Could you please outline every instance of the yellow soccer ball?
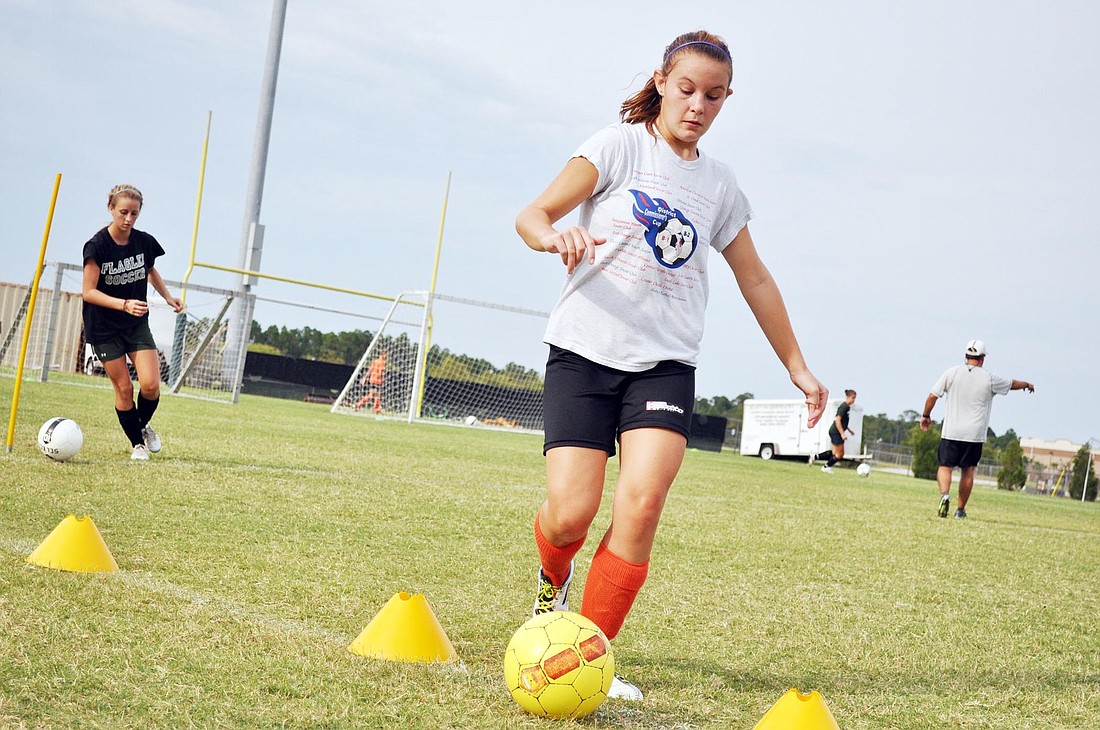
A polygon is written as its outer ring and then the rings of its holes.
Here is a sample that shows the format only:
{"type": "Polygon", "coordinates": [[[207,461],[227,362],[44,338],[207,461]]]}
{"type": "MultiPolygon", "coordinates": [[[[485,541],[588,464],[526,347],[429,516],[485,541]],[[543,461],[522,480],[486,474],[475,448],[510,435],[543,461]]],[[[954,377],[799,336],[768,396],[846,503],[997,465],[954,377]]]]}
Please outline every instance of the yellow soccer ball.
{"type": "Polygon", "coordinates": [[[610,643],[604,633],[590,620],[574,612],[556,611],[535,616],[518,629],[507,646],[504,659],[504,670],[507,687],[513,698],[524,710],[539,716],[578,718],[590,714],[602,704],[612,683],[615,667],[610,643]]]}

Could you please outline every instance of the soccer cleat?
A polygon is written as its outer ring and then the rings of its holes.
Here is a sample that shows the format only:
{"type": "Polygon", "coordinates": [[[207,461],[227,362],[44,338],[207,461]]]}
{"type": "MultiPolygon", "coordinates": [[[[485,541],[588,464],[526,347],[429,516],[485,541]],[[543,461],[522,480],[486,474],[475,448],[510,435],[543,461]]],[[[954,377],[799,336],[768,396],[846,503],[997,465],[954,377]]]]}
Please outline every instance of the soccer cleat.
{"type": "Polygon", "coordinates": [[[150,453],[156,453],[160,451],[162,447],[159,435],[147,424],[142,430],[142,434],[145,446],[150,453]]]}
{"type": "Polygon", "coordinates": [[[568,594],[574,572],[574,562],[571,561],[568,575],[564,582],[561,586],[555,586],[543,572],[541,566],[538,572],[538,579],[537,592],[532,613],[532,617],[554,611],[569,611],[568,594]]]}
{"type": "Polygon", "coordinates": [[[945,519],[948,515],[950,507],[950,500],[948,494],[943,494],[938,509],[938,516],[945,519]]]}
{"type": "Polygon", "coordinates": [[[133,447],[131,459],[137,461],[146,461],[150,459],[149,452],[145,444],[138,444],[133,447]]]}
{"type": "Polygon", "coordinates": [[[824,465],[820,470],[824,473],[832,473],[832,469],[829,465],[824,465]]]}
{"type": "Polygon", "coordinates": [[[954,517],[957,519],[967,519],[968,516],[964,508],[960,507],[955,511],[954,517]]]}
{"type": "Polygon", "coordinates": [[[614,675],[609,689],[606,696],[613,699],[622,699],[632,701],[641,701],[643,698],[643,694],[639,688],[630,682],[623,679],[618,675],[614,675]]]}

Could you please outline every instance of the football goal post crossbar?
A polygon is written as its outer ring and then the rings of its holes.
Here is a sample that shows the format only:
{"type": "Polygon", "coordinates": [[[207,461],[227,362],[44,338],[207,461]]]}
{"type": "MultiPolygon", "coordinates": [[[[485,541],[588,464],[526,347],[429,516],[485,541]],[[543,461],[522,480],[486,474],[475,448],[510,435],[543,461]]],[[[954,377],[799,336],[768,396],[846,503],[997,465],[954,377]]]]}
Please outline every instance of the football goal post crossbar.
{"type": "MultiPolygon", "coordinates": [[[[307,281],[245,269],[201,262],[194,262],[193,266],[200,267],[237,274],[268,279],[276,281],[326,290],[385,301],[395,302],[395,297],[371,293],[353,289],[307,281]]],[[[403,303],[417,306],[424,306],[423,303],[407,301],[403,303]]]]}

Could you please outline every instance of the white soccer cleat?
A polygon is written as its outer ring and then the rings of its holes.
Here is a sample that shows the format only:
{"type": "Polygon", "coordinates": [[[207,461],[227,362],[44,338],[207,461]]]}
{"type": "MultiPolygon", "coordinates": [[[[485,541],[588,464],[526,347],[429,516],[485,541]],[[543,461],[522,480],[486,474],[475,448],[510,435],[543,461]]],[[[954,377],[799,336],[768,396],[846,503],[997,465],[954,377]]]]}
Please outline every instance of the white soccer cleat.
{"type": "Polygon", "coordinates": [[[133,448],[131,459],[135,461],[146,461],[150,460],[149,452],[145,444],[136,444],[133,448]]]}
{"type": "Polygon", "coordinates": [[[630,682],[623,679],[619,675],[614,675],[609,689],[606,696],[612,699],[622,699],[630,701],[641,701],[643,698],[643,694],[639,688],[630,682]]]}
{"type": "Polygon", "coordinates": [[[158,434],[153,430],[151,426],[147,425],[142,430],[142,434],[146,448],[151,453],[156,453],[160,451],[162,447],[161,440],[158,434]]]}
{"type": "Polygon", "coordinates": [[[821,467],[821,471],[824,473],[832,473],[832,469],[830,466],[826,465],[821,467]]]}

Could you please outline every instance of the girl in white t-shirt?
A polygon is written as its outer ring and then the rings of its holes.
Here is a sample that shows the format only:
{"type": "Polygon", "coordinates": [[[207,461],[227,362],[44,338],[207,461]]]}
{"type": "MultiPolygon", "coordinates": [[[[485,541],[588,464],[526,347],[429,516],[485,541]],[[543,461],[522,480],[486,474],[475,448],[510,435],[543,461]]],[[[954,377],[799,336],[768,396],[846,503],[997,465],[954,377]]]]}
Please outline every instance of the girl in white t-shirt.
{"type": "MultiPolygon", "coordinates": [[[[546,340],[551,349],[545,377],[544,410],[547,498],[536,514],[534,535],[541,561],[534,613],[567,609],[574,562],[599,508],[608,459],[619,450],[620,474],[614,496],[612,520],[592,558],[580,612],[598,625],[611,640],[617,635],[647,575],[651,551],[664,502],[684,456],[694,402],[694,373],[708,292],[708,248],[724,257],[760,326],[794,383],[805,394],[811,428],[822,415],[829,392],[811,373],[802,356],[777,285],[758,256],[747,227],[752,212],[729,167],[704,155],[697,147],[731,93],[732,60],[722,38],[700,30],[680,36],[668,46],[661,65],[643,89],[621,105],[621,123],[604,129],[584,143],[543,193],[517,216],[516,229],[530,249],[557,254],[567,269],[567,280],[547,327],[546,340]],[[579,224],[559,230],[553,225],[579,207],[579,224]]],[[[609,697],[642,699],[637,687],[616,676],[609,697]]]]}

